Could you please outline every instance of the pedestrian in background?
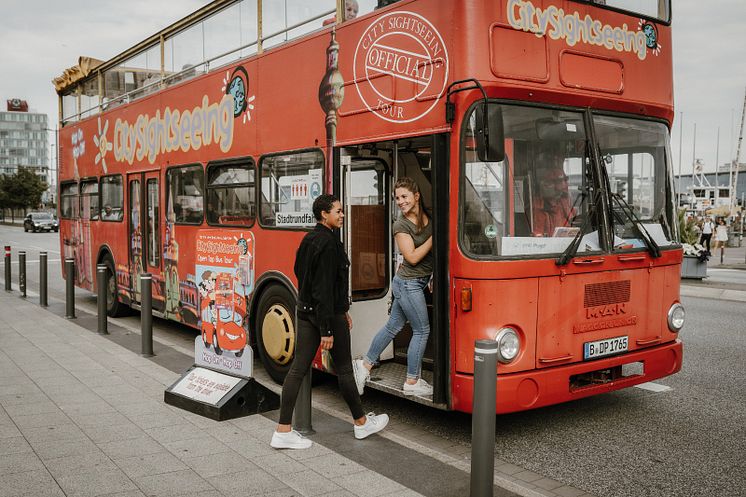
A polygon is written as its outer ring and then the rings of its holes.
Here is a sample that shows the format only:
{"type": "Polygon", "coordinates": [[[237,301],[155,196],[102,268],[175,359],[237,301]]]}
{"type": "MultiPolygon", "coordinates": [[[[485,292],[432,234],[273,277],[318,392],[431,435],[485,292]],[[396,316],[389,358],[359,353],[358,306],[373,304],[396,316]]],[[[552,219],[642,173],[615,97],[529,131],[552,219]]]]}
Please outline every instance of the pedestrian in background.
{"type": "Polygon", "coordinates": [[[719,248],[724,249],[728,240],[728,231],[727,226],[724,219],[721,218],[718,223],[715,233],[715,248],[719,248]]]}
{"type": "Polygon", "coordinates": [[[319,347],[331,353],[342,395],[350,410],[354,421],[354,436],[358,439],[363,439],[385,428],[389,420],[387,415],[364,414],[352,370],[350,335],[352,321],[348,312],[350,305],[348,293],[350,263],[343,246],[334,230],[341,228],[344,220],[342,205],[337,197],[323,193],[314,202],[312,208],[317,223],[315,228],[304,237],[297,251],[294,269],[298,282],[297,331],[295,357],[283,384],[279,422],[270,443],[273,448],[306,449],[313,443],[291,428],[292,415],[302,380],[309,372],[314,357],[319,347]]]}
{"type": "Polygon", "coordinates": [[[715,229],[715,226],[711,218],[707,217],[703,220],[701,235],[700,244],[706,246],[707,253],[711,251],[710,243],[713,233],[715,229]]]}

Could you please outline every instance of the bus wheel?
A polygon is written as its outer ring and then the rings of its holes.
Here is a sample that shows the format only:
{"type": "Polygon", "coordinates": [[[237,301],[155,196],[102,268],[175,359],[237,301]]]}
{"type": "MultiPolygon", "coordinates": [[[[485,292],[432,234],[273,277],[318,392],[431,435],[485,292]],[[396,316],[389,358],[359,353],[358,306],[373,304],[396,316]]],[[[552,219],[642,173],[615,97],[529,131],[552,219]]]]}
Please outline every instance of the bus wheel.
{"type": "Polygon", "coordinates": [[[296,336],[295,332],[294,313],[295,304],[293,296],[284,286],[274,285],[264,292],[258,305],[255,334],[257,347],[261,361],[270,377],[278,383],[282,383],[291,365],[294,354],[296,336]]]}
{"type": "Polygon", "coordinates": [[[212,343],[214,350],[217,355],[222,355],[223,350],[219,347],[218,341],[217,330],[213,331],[213,343],[212,343]]]}
{"type": "Polygon", "coordinates": [[[242,348],[234,353],[235,357],[241,357],[243,354],[245,349],[242,348]]]}
{"type": "Polygon", "coordinates": [[[205,349],[209,349],[210,344],[207,340],[207,336],[205,331],[203,329],[202,332],[202,339],[205,349]]]}
{"type": "Polygon", "coordinates": [[[107,288],[107,315],[110,317],[122,317],[126,312],[125,305],[120,301],[117,290],[117,282],[114,270],[114,264],[111,258],[107,257],[103,262],[107,268],[106,276],[107,288]]]}

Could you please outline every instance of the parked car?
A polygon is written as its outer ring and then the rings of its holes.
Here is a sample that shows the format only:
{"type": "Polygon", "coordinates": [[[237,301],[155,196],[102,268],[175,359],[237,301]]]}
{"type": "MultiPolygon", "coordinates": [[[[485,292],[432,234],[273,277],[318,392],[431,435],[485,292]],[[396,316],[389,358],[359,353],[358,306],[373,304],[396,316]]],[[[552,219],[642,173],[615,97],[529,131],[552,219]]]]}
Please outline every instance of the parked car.
{"type": "Polygon", "coordinates": [[[59,229],[59,223],[55,216],[47,212],[31,212],[25,217],[23,225],[25,232],[31,231],[35,232],[40,231],[53,231],[57,232],[59,229]]]}

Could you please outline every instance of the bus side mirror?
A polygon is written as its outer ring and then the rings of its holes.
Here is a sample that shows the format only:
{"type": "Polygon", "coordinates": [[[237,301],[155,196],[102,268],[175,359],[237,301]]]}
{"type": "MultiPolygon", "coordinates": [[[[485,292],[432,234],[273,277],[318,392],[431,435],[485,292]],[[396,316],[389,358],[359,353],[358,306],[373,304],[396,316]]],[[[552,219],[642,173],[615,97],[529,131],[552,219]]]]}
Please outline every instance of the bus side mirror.
{"type": "Polygon", "coordinates": [[[504,135],[503,122],[501,108],[499,105],[489,105],[485,104],[480,106],[476,111],[476,137],[477,156],[480,161],[485,162],[500,162],[504,160],[504,135]]]}

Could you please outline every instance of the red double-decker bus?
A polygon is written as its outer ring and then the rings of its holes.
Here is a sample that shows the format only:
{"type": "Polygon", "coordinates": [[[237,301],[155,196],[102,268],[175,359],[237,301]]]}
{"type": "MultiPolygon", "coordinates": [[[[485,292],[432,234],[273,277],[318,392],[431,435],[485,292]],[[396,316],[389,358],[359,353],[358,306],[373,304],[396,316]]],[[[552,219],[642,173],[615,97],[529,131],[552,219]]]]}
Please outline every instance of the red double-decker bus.
{"type": "MultiPolygon", "coordinates": [[[[434,277],[428,308],[431,327],[423,374],[434,386],[434,395],[413,400],[443,409],[471,411],[475,339],[498,340],[497,413],[534,408],[625,388],[676,373],[682,366],[682,342],[677,338],[685,317],[679,294],[681,251],[678,237],[668,136],[673,116],[670,4],[668,0],[443,0],[360,1],[357,17],[344,19],[343,1],[274,2],[218,0],[106,62],[84,59],[55,81],[60,100],[60,243],[65,256],[76,258],[76,285],[94,291],[94,267],[101,263],[108,267],[109,314],[140,305],[139,277],[144,271],[153,274],[153,313],[200,329],[204,346],[225,357],[240,357],[251,344],[271,377],[281,382],[294,357],[296,284],[292,269],[296,247],[314,221],[309,207],[319,194],[329,190],[341,196],[348,216],[341,237],[351,260],[352,354],[362,354],[386,319],[390,285],[398,257],[390,228],[399,212],[391,197],[395,179],[408,175],[419,184],[433,223],[434,277]]],[[[367,386],[401,396],[409,335],[405,329],[386,352],[367,386]]],[[[334,371],[327,354],[318,353],[315,368],[334,371]]]]}

